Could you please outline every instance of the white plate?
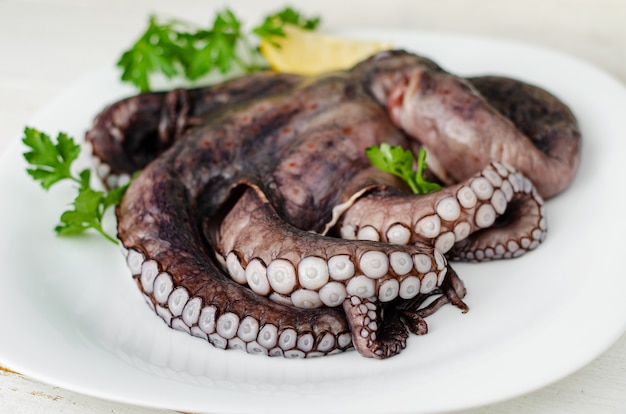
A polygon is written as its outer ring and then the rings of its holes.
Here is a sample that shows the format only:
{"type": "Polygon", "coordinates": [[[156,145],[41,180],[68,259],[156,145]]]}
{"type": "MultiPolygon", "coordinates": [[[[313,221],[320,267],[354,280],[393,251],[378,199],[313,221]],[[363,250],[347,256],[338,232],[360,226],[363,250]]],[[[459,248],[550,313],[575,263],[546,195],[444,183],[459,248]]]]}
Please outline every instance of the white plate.
{"type": "MultiPolygon", "coordinates": [[[[474,265],[458,264],[454,267],[467,285],[470,313],[463,315],[455,307],[447,306],[429,319],[430,334],[412,338],[401,355],[382,362],[363,358],[354,352],[309,360],[283,360],[218,350],[203,341],[169,329],[148,309],[127,271],[117,247],[97,236],[57,239],[51,230],[74,192],[62,184],[47,194],[26,175],[19,142],[7,150],[0,163],[0,354],[6,364],[24,374],[78,392],[127,403],[188,411],[302,413],[335,412],[349,413],[424,412],[458,409],[502,400],[542,387],[575,371],[607,349],[626,329],[626,280],[620,267],[625,217],[620,207],[624,205],[626,123],[626,91],[618,82],[592,66],[561,54],[522,44],[479,38],[417,33],[368,31],[353,33],[367,38],[388,39],[398,45],[431,57],[451,71],[464,75],[492,73],[512,76],[544,86],[567,102],[578,116],[585,141],[581,169],[571,189],[548,203],[549,237],[539,249],[519,259],[474,265]]],[[[55,135],[60,130],[80,138],[102,106],[133,91],[117,82],[117,73],[109,69],[83,80],[40,113],[30,125],[55,135]]]]}

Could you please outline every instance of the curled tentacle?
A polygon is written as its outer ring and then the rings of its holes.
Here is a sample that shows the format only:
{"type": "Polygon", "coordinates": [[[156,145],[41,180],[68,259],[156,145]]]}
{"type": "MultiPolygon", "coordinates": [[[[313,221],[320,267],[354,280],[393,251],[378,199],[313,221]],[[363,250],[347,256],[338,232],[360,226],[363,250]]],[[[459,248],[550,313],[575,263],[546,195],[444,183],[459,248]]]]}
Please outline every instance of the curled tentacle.
{"type": "Polygon", "coordinates": [[[290,357],[322,355],[335,350],[344,350],[351,346],[349,327],[342,313],[333,308],[322,308],[313,310],[293,308],[272,301],[240,286],[225,275],[213,258],[196,221],[193,202],[184,198],[180,181],[173,179],[171,172],[156,163],[149,166],[132,184],[132,190],[127,193],[118,209],[119,222],[118,227],[119,235],[128,251],[128,263],[148,301],[167,324],[208,340],[217,347],[243,349],[249,352],[290,357]]]}
{"type": "Polygon", "coordinates": [[[530,181],[510,166],[493,162],[473,177],[463,182],[426,195],[415,195],[372,192],[360,198],[343,216],[339,224],[342,237],[349,239],[379,240],[386,243],[405,245],[418,243],[432,245],[453,259],[480,260],[515,257],[537,247],[544,238],[547,229],[542,200],[530,181]]]}
{"type": "Polygon", "coordinates": [[[287,301],[297,307],[318,307],[324,305],[331,307],[340,305],[347,296],[357,296],[363,298],[376,297],[379,302],[389,302],[399,297],[410,299],[421,293],[429,293],[440,285],[445,277],[447,261],[443,255],[431,246],[402,246],[373,242],[361,242],[321,236],[300,230],[287,224],[278,217],[258,189],[251,188],[246,191],[223,220],[216,235],[216,253],[221,255],[231,277],[240,283],[248,285],[260,295],[279,296],[278,301],[287,301]]]}
{"type": "Polygon", "coordinates": [[[222,220],[214,234],[209,234],[209,239],[215,238],[216,252],[226,271],[235,281],[247,286],[253,291],[274,301],[299,308],[336,307],[342,305],[349,323],[355,348],[365,356],[382,358],[394,355],[404,348],[409,330],[422,335],[427,329],[423,317],[418,314],[418,305],[432,295],[442,295],[446,298],[435,307],[451,302],[464,310],[468,310],[454,289],[451,293],[448,287],[457,282],[446,281],[448,269],[446,258],[433,247],[420,245],[402,246],[371,241],[365,242],[320,236],[297,229],[281,220],[258,188],[252,186],[247,188],[222,220]],[[399,314],[393,310],[397,303],[408,300],[413,306],[399,314]],[[381,306],[385,307],[385,317],[381,313],[381,306]]]}

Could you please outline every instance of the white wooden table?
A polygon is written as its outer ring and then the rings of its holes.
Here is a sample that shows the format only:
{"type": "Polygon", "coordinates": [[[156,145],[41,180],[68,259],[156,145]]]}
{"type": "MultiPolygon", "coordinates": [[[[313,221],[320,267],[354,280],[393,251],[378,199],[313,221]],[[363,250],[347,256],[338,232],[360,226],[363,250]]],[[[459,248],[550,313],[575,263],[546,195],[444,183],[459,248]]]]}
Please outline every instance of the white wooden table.
{"type": "MultiPolygon", "coordinates": [[[[173,16],[198,22],[209,21],[219,6],[200,0],[169,1],[161,0],[0,0],[0,153],[11,141],[19,138],[23,128],[38,110],[77,79],[105,66],[114,64],[121,51],[130,45],[143,28],[149,13],[173,16]]],[[[318,0],[314,2],[290,2],[307,12],[323,14],[325,28],[357,27],[408,28],[485,35],[525,41],[560,50],[587,60],[626,83],[626,2],[622,0],[480,0],[392,0],[342,1],[318,0]]],[[[463,413],[622,413],[626,412],[626,334],[607,351],[587,366],[554,384],[524,396],[490,406],[468,410],[463,413]]],[[[17,373],[0,368],[0,413],[151,413],[155,410],[125,405],[84,396],[27,378],[17,373]]],[[[239,0],[228,3],[245,21],[257,21],[261,15],[286,5],[282,0],[254,1],[239,0]]],[[[0,354],[0,366],[11,366],[0,354]]]]}

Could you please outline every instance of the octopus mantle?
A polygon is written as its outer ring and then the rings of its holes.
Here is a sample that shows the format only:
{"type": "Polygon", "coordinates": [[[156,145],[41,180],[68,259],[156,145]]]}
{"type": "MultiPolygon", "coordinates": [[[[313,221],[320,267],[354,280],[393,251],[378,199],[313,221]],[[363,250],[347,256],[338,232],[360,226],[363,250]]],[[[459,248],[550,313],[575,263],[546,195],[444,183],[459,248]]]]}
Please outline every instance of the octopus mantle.
{"type": "Polygon", "coordinates": [[[234,348],[272,356],[305,357],[330,354],[354,347],[364,356],[382,358],[397,354],[405,347],[409,333],[427,333],[426,317],[448,302],[465,311],[465,288],[451,266],[453,260],[475,261],[515,257],[537,247],[547,234],[542,200],[562,192],[574,177],[580,154],[580,137],[574,117],[564,104],[542,89],[511,79],[491,77],[464,79],[450,74],[428,59],[401,51],[381,53],[348,70],[313,78],[267,72],[250,75],[207,88],[144,94],[124,99],[103,110],[86,136],[97,159],[97,171],[110,188],[125,183],[136,169],[143,171],[131,184],[117,210],[118,235],[124,247],[129,268],[148,304],[171,327],[205,339],[218,348],[234,348]],[[424,145],[429,153],[430,176],[446,185],[444,189],[427,195],[412,195],[397,178],[374,169],[365,155],[366,148],[385,142],[417,151],[424,145]]]}

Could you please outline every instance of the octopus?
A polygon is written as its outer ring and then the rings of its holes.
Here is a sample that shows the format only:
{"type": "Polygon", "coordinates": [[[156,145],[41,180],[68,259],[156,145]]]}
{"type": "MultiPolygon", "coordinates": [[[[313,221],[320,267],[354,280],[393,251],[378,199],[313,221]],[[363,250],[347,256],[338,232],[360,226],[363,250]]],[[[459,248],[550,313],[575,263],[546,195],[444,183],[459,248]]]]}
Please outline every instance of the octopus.
{"type": "Polygon", "coordinates": [[[243,350],[249,353],[292,358],[328,355],[355,348],[362,356],[383,359],[402,352],[411,333],[421,335],[429,331],[425,318],[449,303],[466,313],[465,287],[450,263],[456,261],[481,261],[517,257],[536,248],[547,235],[544,200],[563,192],[573,180],[580,158],[581,138],[576,119],[566,105],[544,89],[514,79],[492,76],[462,78],[450,73],[428,58],[400,50],[380,52],[350,69],[313,77],[263,71],[207,87],[145,93],[110,104],[97,116],[86,136],[96,161],[96,171],[109,188],[125,185],[135,171],[141,170],[129,186],[117,211],[118,233],[130,272],[151,309],[170,327],[204,339],[217,348],[243,350]],[[412,194],[401,180],[372,166],[365,149],[383,143],[428,153],[428,176],[445,186],[440,190],[426,194],[412,194]]]}

